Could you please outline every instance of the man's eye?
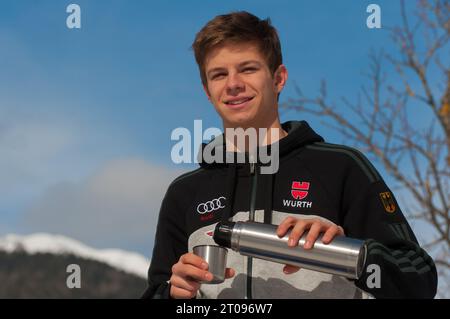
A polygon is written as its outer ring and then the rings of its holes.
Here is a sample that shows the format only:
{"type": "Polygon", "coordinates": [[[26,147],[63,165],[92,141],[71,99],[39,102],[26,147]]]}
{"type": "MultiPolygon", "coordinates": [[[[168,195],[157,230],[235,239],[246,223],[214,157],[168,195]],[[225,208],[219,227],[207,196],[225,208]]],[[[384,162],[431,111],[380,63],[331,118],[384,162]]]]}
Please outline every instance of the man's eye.
{"type": "Polygon", "coordinates": [[[244,68],[243,71],[245,73],[252,73],[256,71],[257,69],[253,67],[247,67],[249,68],[244,68]]]}
{"type": "Polygon", "coordinates": [[[212,80],[215,80],[223,78],[226,74],[224,73],[218,73],[216,74],[215,74],[212,76],[212,80]]]}

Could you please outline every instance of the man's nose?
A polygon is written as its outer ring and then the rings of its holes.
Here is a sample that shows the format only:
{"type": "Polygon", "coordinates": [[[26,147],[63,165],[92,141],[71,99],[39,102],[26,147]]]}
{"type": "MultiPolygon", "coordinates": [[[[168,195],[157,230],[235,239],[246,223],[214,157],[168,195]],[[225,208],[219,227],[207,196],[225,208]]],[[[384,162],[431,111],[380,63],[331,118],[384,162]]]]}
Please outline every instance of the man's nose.
{"type": "Polygon", "coordinates": [[[231,73],[228,75],[227,82],[227,88],[228,94],[233,95],[235,95],[241,92],[245,89],[245,85],[241,78],[239,74],[235,73],[231,73]]]}

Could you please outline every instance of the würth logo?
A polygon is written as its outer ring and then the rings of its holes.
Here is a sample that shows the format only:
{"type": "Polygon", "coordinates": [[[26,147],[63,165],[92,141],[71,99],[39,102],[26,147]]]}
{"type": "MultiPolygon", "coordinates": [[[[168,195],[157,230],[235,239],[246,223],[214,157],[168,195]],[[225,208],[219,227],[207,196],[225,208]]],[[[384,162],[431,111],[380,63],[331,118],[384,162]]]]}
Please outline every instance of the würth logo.
{"type": "Polygon", "coordinates": [[[307,197],[310,189],[310,182],[306,182],[294,181],[292,182],[291,191],[291,196],[296,200],[288,199],[283,199],[283,204],[285,207],[298,208],[312,208],[312,202],[310,201],[301,201],[307,197]]]}
{"type": "Polygon", "coordinates": [[[301,200],[307,197],[310,184],[309,182],[302,182],[294,181],[292,184],[292,188],[291,193],[294,198],[294,199],[301,200]]]}

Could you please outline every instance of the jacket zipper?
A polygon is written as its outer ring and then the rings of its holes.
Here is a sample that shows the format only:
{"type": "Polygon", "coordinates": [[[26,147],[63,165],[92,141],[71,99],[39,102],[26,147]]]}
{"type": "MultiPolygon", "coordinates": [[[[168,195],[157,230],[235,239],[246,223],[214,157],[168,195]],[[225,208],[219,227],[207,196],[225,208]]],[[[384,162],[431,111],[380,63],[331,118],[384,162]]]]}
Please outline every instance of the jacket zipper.
{"type": "MultiPolygon", "coordinates": [[[[250,175],[252,176],[250,198],[250,203],[249,220],[254,222],[255,216],[255,205],[256,201],[257,181],[257,174],[255,165],[254,161],[250,158],[250,175]]],[[[247,257],[247,270],[246,293],[246,299],[252,299],[252,271],[253,261],[252,257],[247,257]]]]}

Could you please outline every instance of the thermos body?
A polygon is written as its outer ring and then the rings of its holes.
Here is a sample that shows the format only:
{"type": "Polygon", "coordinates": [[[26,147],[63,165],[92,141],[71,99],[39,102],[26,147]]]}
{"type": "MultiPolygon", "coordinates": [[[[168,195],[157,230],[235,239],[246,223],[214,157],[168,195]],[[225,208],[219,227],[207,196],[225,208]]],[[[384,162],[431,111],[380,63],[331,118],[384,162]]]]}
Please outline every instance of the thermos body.
{"type": "Polygon", "coordinates": [[[234,222],[219,223],[215,230],[214,239],[218,244],[232,249],[243,255],[262,259],[284,264],[288,264],[307,269],[343,276],[350,279],[358,279],[363,271],[366,254],[366,246],[364,241],[356,239],[341,236],[335,237],[331,243],[327,244],[323,244],[321,240],[322,235],[317,239],[312,249],[307,250],[303,248],[305,241],[306,233],[301,238],[297,247],[288,247],[289,232],[281,239],[276,233],[277,226],[273,225],[253,222],[247,222],[234,222]]]}

